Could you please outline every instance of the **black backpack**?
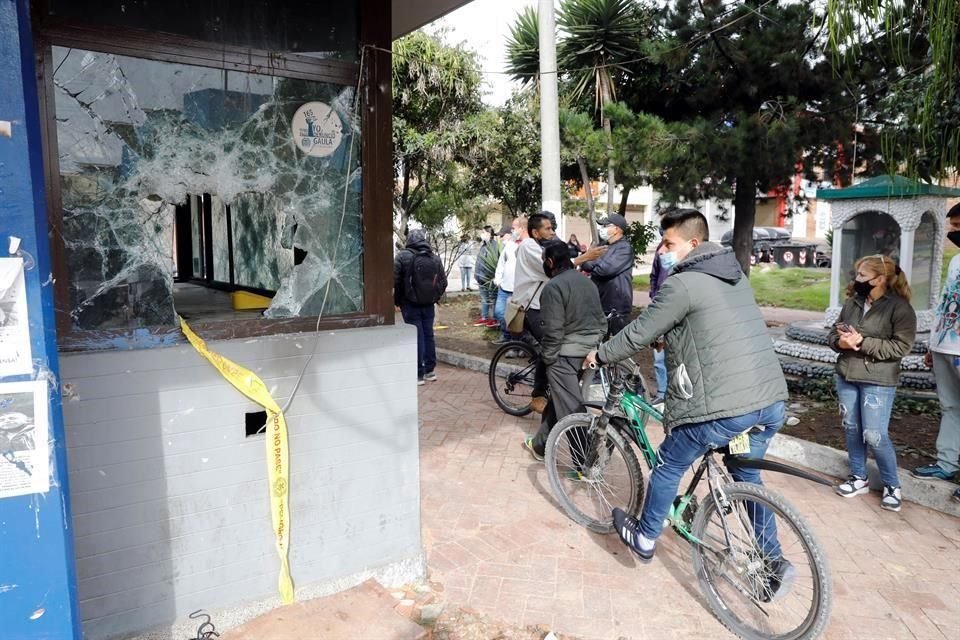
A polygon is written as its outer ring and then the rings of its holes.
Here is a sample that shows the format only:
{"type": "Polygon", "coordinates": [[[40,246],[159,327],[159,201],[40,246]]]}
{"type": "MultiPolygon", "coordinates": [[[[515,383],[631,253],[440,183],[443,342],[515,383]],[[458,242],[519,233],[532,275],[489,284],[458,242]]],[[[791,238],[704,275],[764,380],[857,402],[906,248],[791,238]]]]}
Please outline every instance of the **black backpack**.
{"type": "Polygon", "coordinates": [[[413,253],[405,284],[405,297],[409,302],[419,305],[429,305],[437,303],[445,292],[447,285],[447,280],[441,259],[432,253],[413,253]]]}

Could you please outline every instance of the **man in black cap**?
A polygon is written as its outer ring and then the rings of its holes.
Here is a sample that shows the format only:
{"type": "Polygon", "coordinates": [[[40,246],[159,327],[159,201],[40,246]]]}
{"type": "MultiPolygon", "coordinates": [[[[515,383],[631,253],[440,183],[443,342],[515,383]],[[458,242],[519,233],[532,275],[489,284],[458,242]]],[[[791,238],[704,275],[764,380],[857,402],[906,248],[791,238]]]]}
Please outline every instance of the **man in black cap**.
{"type": "Polygon", "coordinates": [[[608,316],[608,324],[611,335],[618,333],[630,320],[633,298],[632,270],[634,263],[634,253],[632,247],[625,234],[628,228],[627,220],[617,213],[599,220],[601,240],[605,240],[607,244],[606,251],[599,253],[591,250],[573,261],[580,266],[582,271],[588,274],[598,288],[604,313],[608,316]]]}

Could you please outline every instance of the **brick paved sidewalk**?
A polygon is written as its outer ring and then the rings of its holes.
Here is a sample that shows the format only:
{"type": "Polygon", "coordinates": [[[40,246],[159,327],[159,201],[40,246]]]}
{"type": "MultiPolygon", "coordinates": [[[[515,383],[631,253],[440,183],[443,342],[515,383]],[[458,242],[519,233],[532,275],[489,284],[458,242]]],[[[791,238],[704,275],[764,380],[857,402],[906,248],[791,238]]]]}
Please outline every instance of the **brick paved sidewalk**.
{"type": "MultiPolygon", "coordinates": [[[[709,612],[698,591],[687,548],[672,532],[664,534],[653,564],[637,565],[615,536],[591,534],[568,519],[552,499],[543,464],[535,463],[521,446],[522,436],[535,430],[533,417],[515,418],[500,411],[492,401],[485,375],[444,366],[439,368],[440,381],[420,387],[422,502],[423,534],[431,578],[444,584],[446,599],[517,624],[546,624],[556,631],[589,639],[732,637],[709,612]]],[[[826,638],[960,640],[960,520],[906,502],[899,515],[880,510],[876,494],[844,501],[824,487],[773,473],[764,477],[803,512],[826,549],[834,578],[835,605],[826,638]]]]}

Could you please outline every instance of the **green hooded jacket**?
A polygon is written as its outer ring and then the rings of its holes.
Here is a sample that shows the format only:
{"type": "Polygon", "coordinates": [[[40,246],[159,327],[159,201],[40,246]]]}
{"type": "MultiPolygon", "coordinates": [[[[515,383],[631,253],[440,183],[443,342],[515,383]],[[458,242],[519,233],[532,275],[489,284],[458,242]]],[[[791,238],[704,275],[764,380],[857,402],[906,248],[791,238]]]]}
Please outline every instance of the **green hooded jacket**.
{"type": "Polygon", "coordinates": [[[707,242],[700,245],[672,269],[654,300],[641,315],[615,337],[601,346],[597,354],[604,363],[624,360],[661,337],[665,337],[665,359],[668,375],[664,422],[668,430],[684,425],[747,414],[788,398],[786,383],[767,328],[750,286],[731,249],[707,242]]]}

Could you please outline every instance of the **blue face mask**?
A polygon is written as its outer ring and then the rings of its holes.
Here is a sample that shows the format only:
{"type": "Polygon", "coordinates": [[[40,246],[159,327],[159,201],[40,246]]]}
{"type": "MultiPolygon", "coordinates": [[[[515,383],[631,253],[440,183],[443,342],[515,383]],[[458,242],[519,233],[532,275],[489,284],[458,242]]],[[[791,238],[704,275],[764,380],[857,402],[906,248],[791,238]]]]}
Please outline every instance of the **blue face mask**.
{"type": "Polygon", "coordinates": [[[679,262],[676,252],[667,252],[659,255],[659,258],[661,266],[664,270],[669,271],[679,262]]]}

